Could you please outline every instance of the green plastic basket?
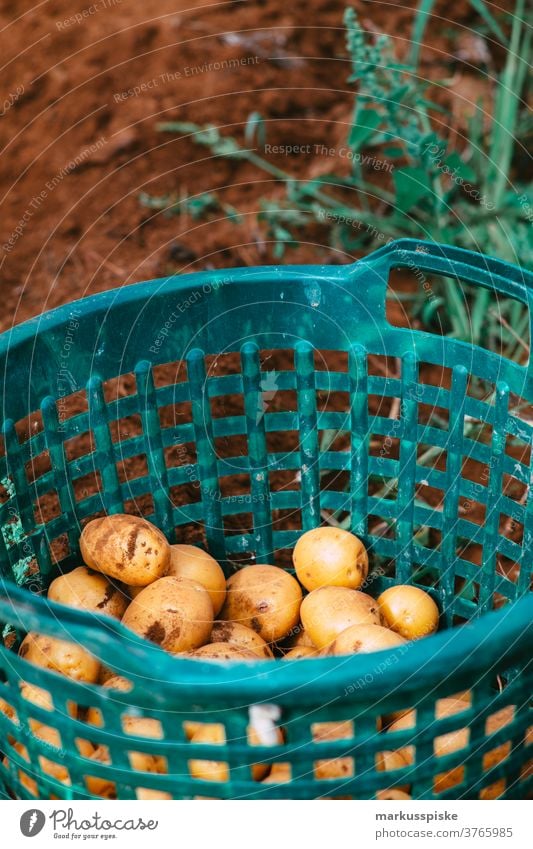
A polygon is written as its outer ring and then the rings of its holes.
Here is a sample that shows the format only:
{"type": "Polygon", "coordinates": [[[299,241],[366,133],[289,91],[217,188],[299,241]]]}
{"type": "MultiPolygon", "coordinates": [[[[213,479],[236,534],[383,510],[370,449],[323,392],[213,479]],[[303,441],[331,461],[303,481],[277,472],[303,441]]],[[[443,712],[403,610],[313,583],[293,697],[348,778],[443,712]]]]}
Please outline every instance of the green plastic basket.
{"type": "Polygon", "coordinates": [[[425,286],[430,273],[477,285],[523,302],[531,311],[533,276],[519,268],[464,250],[403,239],[350,266],[276,267],[218,271],[157,280],[103,293],[37,317],[0,336],[4,451],[0,461],[5,491],[0,508],[0,625],[0,697],[9,707],[0,712],[0,786],[5,797],[91,799],[95,776],[111,784],[119,798],[146,797],[144,790],[166,792],[173,798],[374,798],[384,788],[407,788],[413,798],[525,798],[530,787],[527,746],[533,601],[529,595],[533,517],[530,460],[517,461],[507,450],[509,441],[531,447],[533,425],[515,409],[533,402],[533,370],[464,342],[392,326],[386,318],[386,289],[391,268],[409,268],[425,286]],[[348,521],[372,552],[371,593],[395,583],[415,581],[431,586],[442,612],[440,633],[392,652],[291,662],[271,661],[218,665],[172,657],[110,620],[48,602],[43,594],[52,578],[80,564],[78,540],[82,523],[99,513],[132,510],[139,504],[172,542],[201,532],[209,550],[229,572],[247,562],[290,563],[287,553],[302,531],[320,525],[322,510],[348,521]],[[15,651],[27,630],[80,642],[135,685],[130,695],[83,684],[26,663],[15,651]],[[277,704],[285,742],[258,746],[248,744],[249,705],[277,704]],[[191,720],[224,723],[225,745],[189,743],[183,724],[191,720]],[[163,739],[130,737],[121,727],[124,713],[158,718],[163,739]],[[219,783],[191,777],[188,764],[194,758],[228,763],[228,780],[219,783]],[[252,780],[253,763],[290,763],[291,781],[265,784],[252,780]],[[467,688],[473,697],[459,714],[437,718],[436,701],[467,688]],[[133,771],[129,755],[133,750],[165,757],[165,773],[133,771]],[[384,734],[382,717],[415,706],[415,728],[384,734]],[[53,698],[53,713],[20,697],[20,680],[45,688],[53,698]],[[463,727],[462,749],[435,756],[434,738],[463,727]],[[411,764],[383,772],[381,752],[411,747],[411,764]],[[317,739],[317,723],[349,721],[344,739],[317,739]],[[79,739],[108,747],[110,763],[95,762],[80,754],[79,739]],[[317,778],[317,761],[344,759],[332,779],[317,778]],[[444,495],[441,508],[416,498],[419,487],[431,487],[444,495]],[[386,376],[368,364],[397,357],[399,377],[386,376]],[[49,743],[32,733],[33,718],[60,733],[49,743]],[[104,724],[93,728],[83,722],[84,708],[99,707],[104,724]],[[484,507],[483,523],[459,508],[465,499],[484,507]],[[485,470],[476,482],[463,473],[465,457],[485,470]],[[124,464],[141,455],[138,477],[124,479],[124,464]],[[440,386],[424,380],[428,364],[442,367],[440,386]],[[470,389],[476,377],[492,390],[483,401],[470,389]],[[228,416],[212,415],[214,398],[227,402],[228,416]],[[421,409],[438,408],[441,420],[424,420],[421,409]],[[505,486],[511,479],[525,494],[514,498],[505,486]],[[478,564],[465,554],[471,544],[482,554],[478,564]],[[212,359],[231,363],[222,375],[212,359]],[[505,707],[506,722],[489,720],[505,707]],[[337,404],[321,404],[324,392],[337,404]],[[332,443],[322,432],[343,436],[332,443]],[[441,463],[425,461],[437,452],[441,463]],[[399,415],[390,417],[393,398],[399,415]],[[375,480],[386,486],[376,495],[375,480]],[[497,568],[501,559],[513,569],[497,568]]]}

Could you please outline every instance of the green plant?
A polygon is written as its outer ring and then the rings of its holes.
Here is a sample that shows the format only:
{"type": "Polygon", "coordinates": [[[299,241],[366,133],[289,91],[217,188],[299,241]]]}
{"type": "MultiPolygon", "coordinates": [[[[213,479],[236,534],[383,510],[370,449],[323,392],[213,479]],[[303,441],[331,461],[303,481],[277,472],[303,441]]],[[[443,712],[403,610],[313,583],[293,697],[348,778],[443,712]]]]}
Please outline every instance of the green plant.
{"type": "MultiPolygon", "coordinates": [[[[391,38],[365,32],[351,7],[345,13],[347,47],[352,67],[349,81],[358,87],[347,143],[354,168],[347,177],[332,173],[310,179],[299,179],[258,153],[257,148],[264,144],[265,125],[256,111],[250,116],[245,131],[245,146],[232,137],[223,136],[216,127],[176,121],[157,125],[161,131],[191,136],[214,155],[250,163],[275,178],[274,196],[260,199],[259,220],[273,244],[274,257],[280,259],[287,248],[297,243],[310,224],[320,224],[327,230],[331,247],[351,252],[401,236],[421,237],[485,252],[528,267],[533,260],[531,233],[532,187],[512,174],[513,159],[522,133],[525,138],[532,130],[522,98],[531,50],[531,30],[524,22],[525,0],[517,0],[504,69],[494,84],[493,114],[486,116],[479,104],[469,124],[469,132],[463,150],[452,150],[441,129],[444,110],[433,101],[430,89],[416,74],[417,51],[433,2],[422,0],[415,17],[410,64],[401,65],[395,55],[391,38]],[[368,178],[361,163],[363,150],[374,151],[391,175],[386,182],[368,178]]],[[[438,309],[446,299],[447,333],[471,342],[505,350],[507,357],[523,358],[527,346],[522,339],[528,320],[523,307],[511,300],[499,300],[496,310],[490,308],[490,294],[484,290],[460,289],[453,281],[435,282],[433,299],[429,302],[422,292],[404,296],[412,302],[411,314],[431,325],[438,309]]],[[[483,2],[470,0],[494,34],[504,40],[504,33],[483,2]]],[[[143,197],[144,204],[177,212],[175,199],[143,197]]],[[[216,196],[209,195],[211,203],[224,208],[216,196]]]]}

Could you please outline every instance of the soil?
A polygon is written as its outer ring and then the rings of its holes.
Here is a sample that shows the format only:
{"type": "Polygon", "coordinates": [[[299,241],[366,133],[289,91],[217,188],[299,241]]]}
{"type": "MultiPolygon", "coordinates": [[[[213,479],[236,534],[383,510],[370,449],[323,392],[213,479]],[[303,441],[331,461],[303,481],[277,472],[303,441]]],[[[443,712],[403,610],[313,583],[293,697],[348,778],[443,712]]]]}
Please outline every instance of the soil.
{"type": "MultiPolygon", "coordinates": [[[[2,78],[4,96],[0,174],[2,182],[2,244],[12,241],[1,257],[2,329],[61,303],[91,293],[174,272],[274,262],[271,249],[255,219],[259,196],[280,194],[280,186],[249,165],[215,158],[189,140],[157,131],[159,121],[182,120],[215,124],[242,142],[246,120],[254,110],[264,116],[268,144],[322,144],[329,148],[344,143],[353,105],[353,89],[345,82],[349,73],[342,20],[346,0],[297,0],[290,5],[278,0],[202,4],[199,0],[94,0],[52,0],[38,4],[21,0],[5,0],[0,11],[0,26],[4,29],[2,78]],[[239,226],[217,213],[207,221],[168,216],[140,205],[139,193],[180,196],[212,191],[245,214],[239,226]]],[[[464,39],[451,43],[446,21],[460,27],[470,19],[469,4],[440,2],[435,12],[443,17],[442,26],[430,27],[421,70],[436,82],[459,67],[463,78],[473,57],[464,39]],[[460,62],[453,56],[462,50],[467,58],[460,62]]],[[[354,5],[368,29],[390,33],[402,54],[407,48],[415,0],[401,6],[387,2],[357,0],[354,5]]],[[[315,174],[350,164],[328,156],[273,156],[272,160],[298,174],[315,174]]],[[[333,255],[323,233],[315,233],[315,242],[292,251],[287,261],[350,261],[351,255],[333,255]]],[[[464,102],[456,89],[457,109],[464,102]]]]}
{"type": "MultiPolygon", "coordinates": [[[[270,145],[343,146],[350,123],[354,94],[347,82],[349,71],[342,19],[346,0],[261,0],[202,3],[197,0],[80,0],[52,0],[39,4],[18,0],[4,0],[0,13],[3,32],[3,109],[0,175],[2,182],[2,248],[0,262],[3,305],[1,330],[59,304],[103,290],[175,272],[274,262],[272,248],[256,218],[260,198],[281,196],[281,186],[248,164],[213,157],[190,139],[159,132],[157,122],[179,120],[214,125],[243,142],[246,122],[253,111],[262,115],[270,145]],[[205,219],[170,216],[140,205],[139,193],[180,197],[213,191],[244,215],[241,225],[216,212],[205,219]]],[[[435,92],[455,117],[451,132],[461,134],[470,93],[484,97],[476,70],[482,45],[469,34],[470,4],[455,0],[437,3],[422,53],[421,73],[436,86],[435,92]],[[455,74],[453,93],[444,95],[438,83],[455,74]]],[[[408,49],[415,0],[399,5],[388,2],[357,0],[353,3],[367,29],[390,34],[403,57],[408,49]]],[[[271,161],[301,177],[351,167],[337,156],[273,155],[271,161]]],[[[350,262],[355,255],[332,250],[318,228],[311,238],[286,256],[290,262],[350,262]]],[[[57,514],[59,505],[47,496],[36,507],[41,522],[57,514]]],[[[238,413],[239,399],[226,399],[213,415],[238,413]]],[[[133,461],[119,472],[122,480],[147,472],[133,461]]],[[[231,357],[210,364],[212,374],[236,367],[231,357]]],[[[176,502],[197,500],[199,494],[189,487],[174,495],[176,502]]],[[[218,446],[223,457],[243,451],[236,441],[218,446]]],[[[297,516],[276,516],[279,528],[294,527],[297,516]]],[[[31,472],[42,475],[49,461],[43,455],[31,472]]],[[[342,409],[343,399],[325,399],[331,408],[342,409]]],[[[84,479],[76,484],[90,492],[96,482],[84,479]]],[[[239,493],[239,476],[233,476],[232,493],[239,493]]],[[[123,381],[113,391],[133,391],[123,381]]],[[[123,422],[133,436],[136,422],[123,422]]],[[[398,306],[394,323],[405,321],[398,306]]],[[[149,510],[149,504],[135,504],[131,509],[149,510]]],[[[328,364],[333,369],[344,368],[340,360],[328,364]]],[[[239,531],[239,516],[228,520],[239,531]]],[[[394,362],[377,366],[393,371],[394,362]]],[[[87,453],[87,443],[75,448],[87,453]]]]}

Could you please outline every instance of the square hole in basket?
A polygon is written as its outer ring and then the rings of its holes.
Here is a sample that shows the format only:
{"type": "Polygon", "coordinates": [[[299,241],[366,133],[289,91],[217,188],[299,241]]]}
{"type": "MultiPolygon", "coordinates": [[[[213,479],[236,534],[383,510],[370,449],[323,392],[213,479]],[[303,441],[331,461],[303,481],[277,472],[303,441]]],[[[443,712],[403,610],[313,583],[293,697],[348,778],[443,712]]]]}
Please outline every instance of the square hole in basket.
{"type": "Polygon", "coordinates": [[[347,373],[348,369],[348,356],[347,352],[331,350],[314,349],[314,362],[315,370],[333,373],[347,373]]]}
{"type": "Polygon", "coordinates": [[[229,352],[213,355],[206,355],[205,360],[206,377],[209,378],[233,374],[240,374],[242,370],[240,354],[237,352],[229,352]]]}
{"type": "Polygon", "coordinates": [[[398,479],[394,478],[371,475],[367,481],[367,487],[368,495],[385,499],[389,501],[396,501],[398,496],[398,479]]]}
{"type": "Polygon", "coordinates": [[[184,521],[183,523],[176,525],[175,530],[176,539],[178,543],[182,544],[199,545],[209,551],[209,549],[206,543],[206,538],[204,525],[198,522],[190,522],[184,521]]]}
{"type": "Polygon", "coordinates": [[[246,495],[250,496],[251,489],[250,476],[244,472],[243,474],[229,475],[223,477],[219,479],[220,495],[230,503],[237,503],[238,498],[242,499],[246,495]]]}
{"type": "Polygon", "coordinates": [[[185,361],[181,360],[152,366],[152,372],[154,383],[156,388],[183,383],[187,380],[187,369],[185,361]]]}
{"type": "MultiPolygon", "coordinates": [[[[58,564],[65,560],[71,553],[70,546],[67,534],[64,533],[50,541],[49,546],[50,556],[53,564],[58,564]]],[[[90,520],[91,517],[85,520],[85,523],[90,520]]]]}
{"type": "Polygon", "coordinates": [[[317,397],[317,410],[320,412],[342,412],[346,414],[342,425],[347,429],[350,429],[350,396],[348,392],[340,391],[334,391],[320,390],[316,393],[317,397]]]}
{"type": "MultiPolygon", "coordinates": [[[[59,421],[62,422],[71,419],[80,414],[88,411],[88,397],[85,389],[81,389],[74,393],[66,395],[60,395],[56,402],[57,413],[59,421]]],[[[62,380],[61,377],[57,380],[59,384],[58,389],[60,393],[62,380]]],[[[64,385],[68,385],[65,380],[64,385]]]]}
{"type": "Polygon", "coordinates": [[[369,455],[383,459],[387,459],[398,460],[400,452],[400,439],[397,437],[372,433],[370,434],[369,449],[369,455]]]}
{"type": "Polygon", "coordinates": [[[223,526],[226,537],[235,536],[242,534],[253,533],[253,514],[248,512],[244,513],[223,516],[223,526]]]}
{"type": "Polygon", "coordinates": [[[261,371],[273,371],[277,372],[288,371],[294,371],[294,351],[291,349],[283,349],[264,349],[259,352],[260,364],[261,371]]]}
{"type": "Polygon", "coordinates": [[[299,468],[295,468],[293,469],[277,470],[269,472],[269,476],[270,490],[272,493],[286,491],[300,491],[301,487],[301,473],[299,468]]]}
{"type": "Polygon", "coordinates": [[[351,441],[351,436],[349,430],[342,430],[340,429],[335,431],[329,430],[319,430],[318,437],[321,454],[327,451],[349,453],[351,441]]]}
{"type": "Polygon", "coordinates": [[[211,415],[214,420],[237,416],[245,416],[244,396],[240,393],[234,394],[226,394],[215,396],[210,398],[210,403],[211,415]]]}
{"type": "Polygon", "coordinates": [[[443,430],[448,430],[449,424],[449,410],[445,408],[423,403],[418,403],[418,423],[422,425],[428,425],[443,430]]]}
{"type": "Polygon", "coordinates": [[[295,454],[295,464],[299,467],[300,436],[299,431],[287,431],[272,431],[266,433],[266,446],[269,454],[295,454]]]}
{"type": "Polygon", "coordinates": [[[218,459],[229,459],[239,457],[246,457],[248,453],[248,444],[246,435],[236,434],[238,435],[217,437],[214,440],[214,448],[218,459]]]}
{"type": "Polygon", "coordinates": [[[500,516],[499,529],[499,533],[504,537],[511,540],[517,544],[522,546],[524,538],[524,527],[523,523],[501,512],[500,516]]]}
{"type": "Polygon", "coordinates": [[[431,363],[423,362],[419,364],[419,380],[421,384],[447,389],[451,388],[452,378],[452,369],[447,367],[431,363]]]}
{"type": "Polygon", "coordinates": [[[370,355],[368,358],[368,375],[373,376],[398,377],[398,365],[397,361],[394,357],[390,357],[379,355],[370,355]]]}
{"type": "Polygon", "coordinates": [[[377,417],[394,420],[399,420],[401,417],[401,401],[399,397],[393,397],[371,394],[367,397],[369,414],[377,417]]]}
{"type": "Polygon", "coordinates": [[[297,390],[288,389],[282,390],[277,388],[275,372],[263,372],[261,387],[262,387],[262,410],[258,411],[266,414],[276,412],[296,412],[298,409],[297,390]]]}
{"type": "Polygon", "coordinates": [[[502,493],[510,499],[522,505],[524,505],[526,501],[528,493],[528,489],[527,485],[511,475],[505,474],[502,477],[502,493]]]}
{"type": "Polygon", "coordinates": [[[162,429],[178,426],[184,424],[192,423],[192,405],[190,401],[182,401],[184,402],[174,403],[159,407],[158,411],[160,424],[162,429]]]}
{"type": "Polygon", "coordinates": [[[489,481],[490,471],[489,465],[472,459],[469,457],[463,457],[461,473],[462,477],[482,487],[486,487],[489,481]]]}
{"type": "Polygon", "coordinates": [[[443,505],[444,499],[444,491],[434,487],[423,481],[417,485],[416,492],[417,498],[424,502],[430,507],[435,508],[443,505]]]}
{"type": "Polygon", "coordinates": [[[272,511],[272,527],[274,531],[297,530],[302,530],[302,513],[300,508],[290,508],[288,509],[278,509],[272,511]]]}
{"type": "Polygon", "coordinates": [[[124,501],[124,513],[146,517],[152,516],[154,513],[154,503],[152,494],[147,492],[143,494],[138,495],[133,498],[124,501]]]}
{"type": "Polygon", "coordinates": [[[192,480],[188,483],[171,487],[169,494],[170,500],[174,507],[179,507],[183,508],[189,505],[199,503],[202,499],[200,485],[197,480],[191,479],[192,480]]]}
{"type": "MultiPolygon", "coordinates": [[[[44,430],[44,425],[41,412],[40,411],[36,411],[15,423],[15,429],[19,442],[24,443],[44,430]]],[[[3,452],[5,455],[5,446],[3,452]]]]}
{"type": "Polygon", "coordinates": [[[458,537],[456,541],[456,553],[458,558],[478,566],[481,564],[482,556],[482,548],[481,544],[473,543],[472,540],[462,537],[458,537]]]}
{"type": "Polygon", "coordinates": [[[100,471],[93,471],[73,481],[73,488],[76,502],[82,501],[97,493],[102,491],[102,483],[100,471]]]}
{"type": "Polygon", "coordinates": [[[140,414],[132,414],[132,415],[119,419],[114,420],[109,423],[109,427],[112,441],[115,444],[128,440],[143,434],[142,422],[140,414]]]}
{"type": "Polygon", "coordinates": [[[25,470],[27,482],[31,484],[47,473],[51,471],[52,467],[49,452],[50,451],[46,450],[33,457],[25,463],[25,470]]]}
{"type": "Polygon", "coordinates": [[[48,491],[35,500],[34,505],[34,517],[36,524],[45,524],[59,517],[62,512],[57,491],[52,489],[48,491]]]}
{"type": "Polygon", "coordinates": [[[95,443],[93,431],[87,431],[64,441],[63,445],[65,456],[68,462],[72,462],[94,452],[95,448],[95,443]]]}
{"type": "Polygon", "coordinates": [[[163,449],[165,461],[167,468],[174,468],[182,466],[193,465],[197,464],[197,457],[196,442],[190,442],[186,443],[180,442],[176,443],[163,449]]]}
{"type": "Polygon", "coordinates": [[[531,446],[515,436],[509,434],[506,436],[505,447],[505,453],[525,466],[529,468],[531,461],[531,446]]]}
{"type": "Polygon", "coordinates": [[[123,484],[129,481],[148,476],[149,472],[146,455],[144,453],[116,461],[116,466],[119,482],[123,484]]]}
{"type": "Polygon", "coordinates": [[[394,540],[396,537],[396,532],[394,520],[387,519],[386,520],[379,516],[371,514],[368,515],[368,533],[378,539],[383,539],[394,540]]]}
{"type": "Polygon", "coordinates": [[[417,452],[417,465],[421,468],[435,469],[439,471],[446,471],[447,457],[447,450],[437,446],[421,442],[417,444],[416,450],[417,452]]]}
{"type": "Polygon", "coordinates": [[[127,373],[122,375],[109,379],[103,383],[103,390],[105,402],[108,404],[124,397],[135,395],[137,391],[136,379],[134,373],[127,373]]]}
{"type": "Polygon", "coordinates": [[[484,526],[486,517],[486,505],[474,500],[461,497],[459,500],[459,514],[461,518],[476,525],[484,526]]]}

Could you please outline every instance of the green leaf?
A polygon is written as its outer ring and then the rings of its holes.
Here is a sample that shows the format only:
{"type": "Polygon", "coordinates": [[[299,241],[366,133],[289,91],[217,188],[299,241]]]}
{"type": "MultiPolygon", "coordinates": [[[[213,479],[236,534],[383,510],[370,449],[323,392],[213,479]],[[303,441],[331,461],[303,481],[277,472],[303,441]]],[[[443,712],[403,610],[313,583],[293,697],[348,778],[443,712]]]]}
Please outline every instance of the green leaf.
{"type": "Polygon", "coordinates": [[[410,210],[424,199],[432,194],[432,189],[429,180],[429,176],[426,170],[418,167],[407,166],[394,171],[394,179],[396,190],[396,207],[405,212],[410,210]]]}
{"type": "Polygon", "coordinates": [[[374,108],[368,108],[360,109],[356,107],[353,120],[348,139],[349,146],[355,151],[359,150],[374,133],[382,122],[382,115],[374,108]]]}
{"type": "Polygon", "coordinates": [[[458,152],[454,151],[446,159],[445,163],[453,174],[455,170],[456,175],[466,181],[471,182],[476,181],[477,177],[476,172],[462,158],[458,152]]]}

